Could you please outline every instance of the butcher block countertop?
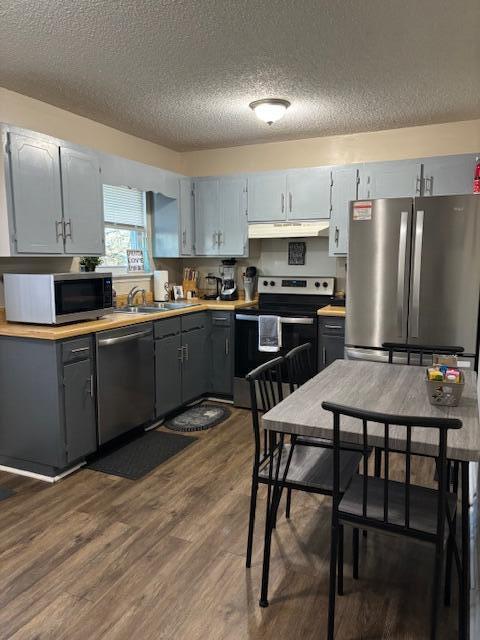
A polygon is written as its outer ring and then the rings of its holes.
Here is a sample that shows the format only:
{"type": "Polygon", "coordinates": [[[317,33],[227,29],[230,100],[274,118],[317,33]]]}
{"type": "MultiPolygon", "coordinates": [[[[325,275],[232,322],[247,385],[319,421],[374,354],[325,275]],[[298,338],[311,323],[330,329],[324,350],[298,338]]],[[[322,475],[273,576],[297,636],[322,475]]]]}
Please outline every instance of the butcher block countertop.
{"type": "Polygon", "coordinates": [[[318,316],[328,316],[345,317],[346,313],[346,307],[328,305],[319,309],[317,313],[318,316]]]}
{"type": "Polygon", "coordinates": [[[200,304],[186,308],[166,311],[133,314],[125,313],[112,313],[98,320],[93,320],[56,326],[5,322],[4,309],[0,309],[0,336],[5,336],[21,338],[28,338],[50,340],[59,340],[116,328],[188,314],[207,310],[230,311],[249,306],[255,303],[243,300],[233,301],[191,300],[200,304]]]}

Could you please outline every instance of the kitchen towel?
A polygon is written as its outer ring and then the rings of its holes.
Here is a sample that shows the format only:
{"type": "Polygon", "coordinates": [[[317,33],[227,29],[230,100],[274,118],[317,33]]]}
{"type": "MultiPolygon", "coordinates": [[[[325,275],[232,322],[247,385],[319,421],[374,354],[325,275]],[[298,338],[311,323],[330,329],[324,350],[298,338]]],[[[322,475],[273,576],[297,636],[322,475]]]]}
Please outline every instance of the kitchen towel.
{"type": "Polygon", "coordinates": [[[259,339],[258,344],[258,350],[264,352],[278,352],[282,345],[282,335],[281,320],[279,316],[262,315],[258,315],[258,328],[259,326],[258,335],[259,339]]]}

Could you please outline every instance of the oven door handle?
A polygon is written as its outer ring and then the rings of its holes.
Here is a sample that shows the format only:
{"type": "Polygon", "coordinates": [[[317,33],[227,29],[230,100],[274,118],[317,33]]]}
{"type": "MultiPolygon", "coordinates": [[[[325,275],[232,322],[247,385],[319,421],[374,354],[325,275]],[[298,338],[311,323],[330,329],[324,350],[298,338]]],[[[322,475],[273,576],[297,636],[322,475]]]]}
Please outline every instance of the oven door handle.
{"type": "MultiPolygon", "coordinates": [[[[314,323],[314,319],[306,317],[280,317],[281,324],[311,325],[315,324],[314,323]]],[[[252,315],[240,314],[236,314],[236,320],[243,320],[257,322],[258,324],[258,316],[252,315]]]]}

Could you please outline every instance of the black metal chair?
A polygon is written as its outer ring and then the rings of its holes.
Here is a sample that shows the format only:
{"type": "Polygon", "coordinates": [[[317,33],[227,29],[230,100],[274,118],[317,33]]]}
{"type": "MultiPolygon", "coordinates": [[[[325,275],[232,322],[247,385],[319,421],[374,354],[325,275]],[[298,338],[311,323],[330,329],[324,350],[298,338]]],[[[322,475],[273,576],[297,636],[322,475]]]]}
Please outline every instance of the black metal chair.
{"type": "MultiPolygon", "coordinates": [[[[250,568],[251,562],[256,506],[258,487],[260,483],[267,484],[267,518],[265,540],[261,606],[268,606],[267,598],[271,535],[276,523],[276,517],[282,493],[284,488],[332,496],[333,449],[300,445],[296,444],[294,435],[290,444],[285,444],[283,433],[278,437],[271,432],[264,432],[262,440],[260,425],[260,413],[270,410],[283,399],[282,374],[283,357],[278,357],[254,369],[246,377],[250,386],[251,407],[255,449],[254,455],[247,548],[246,566],[250,568]]],[[[342,451],[340,458],[342,467],[341,476],[341,490],[345,490],[357,470],[362,458],[362,452],[342,451]]],[[[339,579],[339,593],[342,594],[342,580],[339,579]]],[[[342,575],[343,561],[338,573],[342,575]]],[[[343,551],[343,539],[340,546],[343,551]]]]}
{"type": "MultiPolygon", "coordinates": [[[[435,559],[430,639],[435,640],[437,636],[437,617],[440,599],[441,581],[445,555],[445,545],[452,550],[460,577],[462,569],[455,534],[456,495],[450,492],[447,481],[447,438],[449,429],[458,429],[463,425],[460,420],[454,419],[391,415],[361,410],[323,401],[322,407],[333,414],[334,455],[333,468],[333,496],[331,542],[328,640],[334,639],[335,597],[337,573],[337,550],[339,546],[339,529],[346,524],[356,527],[367,527],[393,534],[402,535],[428,542],[435,546],[435,559]],[[385,472],[383,478],[363,474],[355,477],[347,490],[341,495],[341,416],[357,419],[363,423],[363,447],[367,456],[369,441],[369,422],[375,425],[377,438],[381,434],[384,439],[383,448],[385,455],[385,472]],[[438,455],[437,459],[438,490],[411,484],[411,448],[412,430],[426,428],[438,431],[438,455]],[[389,473],[390,440],[392,427],[405,429],[405,478],[404,482],[390,480],[389,473]]],[[[451,571],[447,564],[445,599],[450,592],[451,571]]],[[[460,586],[460,599],[464,597],[460,586]]],[[[462,609],[460,605],[459,610],[461,616],[462,609]]]]}

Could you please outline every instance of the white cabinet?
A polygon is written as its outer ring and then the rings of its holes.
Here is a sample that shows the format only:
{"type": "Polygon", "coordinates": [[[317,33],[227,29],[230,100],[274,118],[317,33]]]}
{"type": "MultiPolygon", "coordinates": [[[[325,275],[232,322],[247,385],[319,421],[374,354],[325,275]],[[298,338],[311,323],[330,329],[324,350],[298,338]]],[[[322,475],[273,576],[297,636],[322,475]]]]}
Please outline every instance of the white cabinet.
{"type": "Polygon", "coordinates": [[[286,178],[287,219],[291,220],[326,219],[330,218],[330,190],[331,172],[330,167],[321,167],[312,169],[304,169],[288,172],[286,178]]]}
{"type": "Polygon", "coordinates": [[[473,179],[476,162],[476,154],[466,154],[462,155],[436,157],[423,159],[423,195],[427,196],[446,195],[471,194],[473,190],[473,179]]]}
{"type": "Polygon", "coordinates": [[[262,173],[248,176],[248,222],[261,222],[282,221],[286,220],[286,199],[285,195],[286,187],[286,178],[285,173],[262,173]]]}
{"type": "Polygon", "coordinates": [[[364,164],[360,169],[360,179],[358,195],[358,199],[372,199],[406,197],[413,197],[417,195],[421,195],[421,190],[422,166],[420,160],[403,160],[397,161],[364,164]]]}
{"type": "Polygon", "coordinates": [[[194,208],[192,187],[193,183],[191,178],[180,178],[179,202],[180,216],[180,230],[181,234],[180,243],[180,253],[184,256],[190,256],[194,255],[194,245],[195,241],[194,232],[194,208]]]}
{"type": "Polygon", "coordinates": [[[4,125],[2,129],[3,152],[1,156],[0,170],[0,254],[9,256],[23,255],[102,255],[104,251],[103,210],[99,163],[97,154],[49,136],[4,125]]]}
{"type": "Polygon", "coordinates": [[[215,256],[247,256],[246,180],[242,178],[206,178],[195,180],[194,185],[195,219],[195,251],[196,255],[215,256]]]}
{"type": "Polygon", "coordinates": [[[348,254],[348,240],[349,218],[350,202],[357,199],[357,194],[358,170],[355,165],[334,167],[331,173],[332,182],[331,199],[331,214],[329,238],[329,255],[335,257],[340,256],[344,256],[348,254]]]}
{"type": "Polygon", "coordinates": [[[189,256],[194,254],[194,236],[192,182],[190,178],[180,178],[177,189],[178,197],[172,198],[160,193],[153,193],[152,239],[153,251],[153,256],[160,258],[189,256]]]}
{"type": "Polygon", "coordinates": [[[97,157],[79,150],[62,146],[60,150],[65,238],[65,253],[75,255],[87,255],[96,254],[103,255],[105,246],[103,212],[103,199],[99,161],[97,157]]]}

